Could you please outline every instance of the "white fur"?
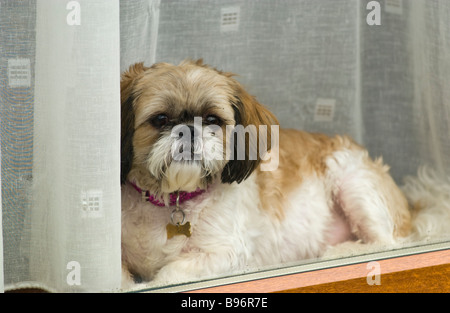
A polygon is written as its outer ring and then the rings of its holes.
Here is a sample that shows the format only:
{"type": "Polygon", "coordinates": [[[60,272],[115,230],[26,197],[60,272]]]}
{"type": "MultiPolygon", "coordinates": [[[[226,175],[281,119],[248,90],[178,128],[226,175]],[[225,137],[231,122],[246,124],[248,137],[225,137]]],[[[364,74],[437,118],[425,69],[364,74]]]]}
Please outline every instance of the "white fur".
{"type": "Polygon", "coordinates": [[[394,231],[393,221],[388,211],[387,205],[377,190],[377,181],[375,177],[376,173],[367,166],[367,151],[357,151],[345,149],[340,151],[335,152],[333,157],[328,159],[327,164],[329,168],[328,175],[330,180],[337,182],[329,186],[335,186],[333,194],[342,209],[344,214],[349,220],[352,233],[366,242],[372,242],[376,241],[388,243],[394,243],[393,233],[394,231]]]}
{"type": "Polygon", "coordinates": [[[151,285],[164,285],[226,275],[273,265],[278,265],[303,259],[320,257],[330,245],[351,239],[350,227],[336,210],[338,206],[350,221],[352,231],[368,240],[378,240],[391,242],[393,229],[391,218],[373,190],[372,174],[364,167],[363,156],[360,151],[343,150],[335,153],[328,161],[329,170],[325,178],[316,176],[306,177],[296,189],[286,196],[285,218],[278,220],[261,208],[255,174],[240,184],[223,184],[216,182],[208,188],[207,192],[183,204],[182,208],[192,226],[192,234],[190,238],[178,235],[167,241],[166,226],[169,222],[172,208],[155,206],[147,202],[142,201],[139,193],[129,185],[124,185],[122,192],[122,205],[123,209],[122,222],[123,261],[142,275],[144,280],[151,281],[151,285]]]}
{"type": "MultiPolygon", "coordinates": [[[[196,155],[186,160],[181,159],[177,161],[176,158],[181,158],[182,154],[177,151],[185,144],[190,148],[190,138],[186,141],[181,140],[177,134],[187,127],[186,125],[178,125],[169,133],[164,134],[153,146],[147,159],[147,168],[152,175],[161,181],[161,193],[170,193],[179,190],[190,192],[194,191],[198,188],[207,188],[202,183],[205,176],[217,174],[222,169],[226,162],[223,156],[223,140],[220,132],[214,131],[217,129],[212,125],[203,127],[198,127],[199,137],[194,139],[193,146],[196,155]],[[191,165],[186,166],[187,162],[191,165]]],[[[191,132],[186,132],[189,136],[191,132]]]]}
{"type": "Polygon", "coordinates": [[[412,220],[412,229],[410,235],[403,238],[398,239],[396,243],[386,246],[386,244],[377,242],[368,244],[363,244],[360,240],[344,242],[340,244],[328,249],[322,257],[324,259],[333,259],[377,252],[413,246],[419,246],[425,244],[448,241],[450,240],[450,179],[442,177],[428,166],[424,166],[419,168],[417,176],[409,176],[405,178],[405,183],[401,188],[406,196],[411,206],[416,206],[417,211],[412,220]]]}
{"type": "Polygon", "coordinates": [[[425,166],[420,168],[416,177],[409,176],[405,180],[405,184],[402,188],[410,203],[417,206],[418,212],[413,218],[413,227],[411,235],[406,239],[411,242],[439,240],[450,240],[450,179],[438,175],[435,171],[425,166]]]}

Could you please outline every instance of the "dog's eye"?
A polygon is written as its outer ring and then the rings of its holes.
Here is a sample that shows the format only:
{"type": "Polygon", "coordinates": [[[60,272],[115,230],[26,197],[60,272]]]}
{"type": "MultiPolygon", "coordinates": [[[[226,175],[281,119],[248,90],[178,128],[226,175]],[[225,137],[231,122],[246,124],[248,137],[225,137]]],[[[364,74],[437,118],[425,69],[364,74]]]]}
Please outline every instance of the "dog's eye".
{"type": "Polygon", "coordinates": [[[205,123],[209,125],[219,125],[220,127],[221,123],[221,119],[214,115],[207,115],[205,119],[205,123]]]}
{"type": "Polygon", "coordinates": [[[168,124],[169,120],[168,116],[164,114],[159,114],[150,119],[150,123],[156,128],[160,128],[168,124]]]}

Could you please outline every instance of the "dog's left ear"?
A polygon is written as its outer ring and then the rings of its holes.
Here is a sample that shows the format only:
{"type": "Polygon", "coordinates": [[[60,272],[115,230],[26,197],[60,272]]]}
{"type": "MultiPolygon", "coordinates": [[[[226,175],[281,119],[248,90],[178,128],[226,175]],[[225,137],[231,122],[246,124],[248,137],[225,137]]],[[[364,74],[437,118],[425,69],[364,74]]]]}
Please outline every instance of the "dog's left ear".
{"type": "Polygon", "coordinates": [[[133,147],[134,127],[135,119],[134,106],[135,92],[134,88],[136,79],[148,68],[144,67],[143,63],[138,63],[133,65],[121,75],[121,184],[125,184],[129,172],[131,168],[134,156],[133,147]]]}
{"type": "Polygon", "coordinates": [[[245,136],[245,160],[239,159],[238,150],[244,147],[238,147],[239,141],[235,137],[229,144],[233,145],[227,149],[233,149],[234,153],[224,168],[221,178],[223,183],[231,183],[235,182],[240,183],[251,175],[251,174],[259,165],[261,161],[260,150],[259,145],[263,142],[268,152],[271,148],[271,125],[279,125],[278,121],[274,115],[265,107],[257,101],[254,97],[247,93],[239,83],[230,77],[230,74],[224,73],[234,84],[235,96],[231,104],[235,113],[236,131],[232,136],[237,136],[241,135],[245,136]],[[260,126],[267,125],[267,132],[260,133],[260,126]],[[242,134],[243,129],[246,131],[242,134]]]}

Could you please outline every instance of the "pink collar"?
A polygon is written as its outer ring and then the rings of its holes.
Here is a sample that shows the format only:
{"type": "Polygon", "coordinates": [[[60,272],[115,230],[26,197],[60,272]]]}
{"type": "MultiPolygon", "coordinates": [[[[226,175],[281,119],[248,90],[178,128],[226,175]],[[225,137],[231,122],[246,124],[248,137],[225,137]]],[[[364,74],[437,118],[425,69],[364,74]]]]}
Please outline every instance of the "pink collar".
{"type": "MultiPolygon", "coordinates": [[[[171,193],[169,196],[170,201],[169,206],[173,206],[177,204],[177,197],[179,197],[179,199],[178,203],[181,204],[181,203],[190,200],[206,191],[205,190],[197,189],[196,191],[192,192],[187,192],[183,191],[171,193]]],[[[157,206],[161,207],[166,206],[163,200],[162,199],[158,200],[156,196],[151,194],[148,190],[143,190],[136,185],[135,183],[131,182],[129,182],[134,188],[136,190],[140,193],[141,193],[143,201],[147,201],[157,206]]]]}

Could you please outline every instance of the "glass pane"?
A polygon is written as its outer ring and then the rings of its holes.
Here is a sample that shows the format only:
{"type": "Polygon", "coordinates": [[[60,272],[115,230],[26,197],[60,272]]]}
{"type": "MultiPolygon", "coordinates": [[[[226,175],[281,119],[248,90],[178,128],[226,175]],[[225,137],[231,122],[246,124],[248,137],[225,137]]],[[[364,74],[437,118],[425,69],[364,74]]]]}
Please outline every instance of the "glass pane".
{"type": "MultiPolygon", "coordinates": [[[[443,221],[450,217],[447,201],[449,193],[447,154],[448,146],[448,104],[445,87],[449,78],[448,6],[445,1],[327,1],[306,1],[268,1],[142,1],[138,3],[121,2],[122,22],[121,35],[128,43],[121,46],[123,72],[132,64],[143,61],[147,67],[158,61],[178,64],[187,58],[196,59],[203,58],[204,62],[220,70],[236,73],[236,79],[253,95],[276,115],[282,128],[291,128],[330,135],[343,134],[349,135],[366,148],[373,159],[382,157],[396,183],[403,191],[413,208],[424,207],[418,212],[413,210],[413,229],[409,236],[387,245],[352,242],[331,247],[318,256],[286,260],[267,261],[264,265],[246,262],[259,252],[250,249],[248,259],[243,255],[243,265],[233,272],[232,267],[214,272],[207,277],[224,277],[227,282],[244,280],[256,273],[258,278],[268,274],[267,270],[291,272],[293,266],[301,272],[302,266],[319,268],[331,260],[337,264],[349,262],[357,255],[367,256],[367,260],[380,254],[400,255],[418,247],[415,251],[442,249],[441,243],[449,240],[449,229],[443,221]],[[149,18],[146,24],[154,29],[158,20],[157,36],[146,28],[139,27],[139,34],[130,25],[136,25],[149,18]],[[155,56],[142,56],[143,51],[134,47],[150,44],[156,52],[155,56]],[[145,43],[135,37],[146,38],[145,43]]],[[[201,246],[195,246],[195,252],[177,255],[178,260],[185,258],[186,263],[161,259],[145,266],[132,260],[131,271],[144,276],[144,284],[135,288],[154,288],[160,271],[169,277],[168,272],[177,273],[171,286],[183,281],[183,270],[197,272],[194,265],[214,267],[194,256],[204,251],[201,246]]],[[[287,238],[275,248],[267,240],[266,245],[254,249],[270,249],[274,255],[297,239],[299,245],[306,245],[304,238],[287,238]]],[[[248,193],[245,181],[232,196],[237,199],[248,196],[256,203],[258,195],[248,193]]],[[[237,201],[234,205],[245,210],[250,204],[237,201]]],[[[158,233],[154,240],[163,240],[164,233],[158,233]]],[[[225,227],[217,216],[218,228],[225,227]]],[[[170,290],[184,290],[182,286],[170,290]]],[[[148,89],[152,87],[152,82],[147,82],[148,89]]],[[[191,236],[196,232],[194,224],[191,236]]],[[[131,188],[128,193],[138,192],[131,188]]],[[[198,279],[193,276],[187,281],[198,279]]],[[[293,197],[291,193],[283,197],[293,197]]]]}

